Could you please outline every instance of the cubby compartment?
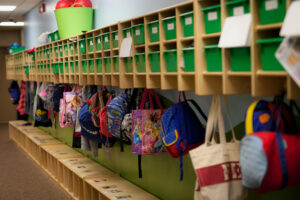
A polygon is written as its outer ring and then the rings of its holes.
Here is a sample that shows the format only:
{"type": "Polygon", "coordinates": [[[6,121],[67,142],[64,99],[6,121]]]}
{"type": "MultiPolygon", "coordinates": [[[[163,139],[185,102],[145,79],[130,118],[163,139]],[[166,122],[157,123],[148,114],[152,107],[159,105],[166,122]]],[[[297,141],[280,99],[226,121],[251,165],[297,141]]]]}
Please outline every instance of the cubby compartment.
{"type": "Polygon", "coordinates": [[[111,48],[110,45],[110,34],[108,31],[107,33],[103,33],[102,35],[103,45],[104,50],[110,49],[111,48]]]}
{"type": "Polygon", "coordinates": [[[82,69],[82,73],[86,74],[87,72],[87,61],[88,63],[87,59],[82,59],[81,62],[82,69]]]}
{"type": "Polygon", "coordinates": [[[52,63],[52,70],[53,74],[58,74],[59,72],[59,64],[57,63],[52,63]]]}
{"type": "Polygon", "coordinates": [[[90,58],[89,60],[88,58],[89,72],[91,74],[92,74],[96,71],[94,71],[94,65],[95,67],[94,62],[94,58],[90,58]]]}
{"type": "Polygon", "coordinates": [[[177,72],[177,49],[170,49],[172,50],[167,50],[163,51],[164,55],[164,58],[166,67],[166,71],[169,72],[177,72]]]}
{"type": "Polygon", "coordinates": [[[131,32],[132,28],[130,27],[126,27],[128,28],[125,28],[121,31],[123,31],[123,37],[126,38],[133,36],[131,34],[131,32]]]}
{"type": "Polygon", "coordinates": [[[133,73],[133,64],[132,57],[126,57],[125,59],[124,57],[125,65],[126,65],[125,72],[128,73],[133,73]]]}
{"type": "Polygon", "coordinates": [[[180,14],[180,17],[183,30],[183,36],[186,37],[194,36],[194,12],[192,11],[188,11],[190,12],[187,12],[180,14]]]}
{"type": "Polygon", "coordinates": [[[150,67],[152,73],[157,73],[161,71],[160,68],[160,51],[155,51],[153,52],[149,52],[148,57],[149,55],[150,67]]]}
{"type": "Polygon", "coordinates": [[[279,23],[283,21],[285,16],[286,10],[286,0],[257,0],[258,2],[259,10],[259,14],[260,24],[263,25],[277,23],[279,23]]]}
{"type": "Polygon", "coordinates": [[[89,52],[94,52],[94,43],[93,39],[95,38],[92,37],[90,37],[87,39],[89,52]]]}
{"type": "Polygon", "coordinates": [[[136,63],[137,69],[137,73],[144,73],[146,72],[145,61],[145,53],[136,53],[135,56],[136,63]]]}
{"type": "Polygon", "coordinates": [[[102,35],[100,34],[95,37],[96,45],[96,49],[97,51],[101,51],[102,49],[102,41],[101,43],[102,39],[102,35]]]}
{"type": "Polygon", "coordinates": [[[80,38],[79,43],[80,53],[84,53],[82,54],[86,53],[86,42],[85,38],[81,39],[80,38]]]}
{"type": "Polygon", "coordinates": [[[148,25],[149,38],[151,43],[158,42],[159,42],[160,39],[159,34],[159,21],[157,20],[153,20],[155,21],[148,22],[147,27],[148,25]]]}
{"type": "Polygon", "coordinates": [[[226,3],[228,10],[228,15],[231,16],[237,16],[246,14],[250,13],[250,5],[249,0],[233,0],[226,3]]]}
{"type": "Polygon", "coordinates": [[[113,60],[114,70],[115,73],[119,73],[119,56],[113,56],[113,60]]]}
{"type": "Polygon", "coordinates": [[[102,66],[102,59],[103,61],[102,57],[97,57],[96,59],[96,63],[97,73],[102,73],[103,71],[103,67],[102,69],[103,64],[102,66]]]}
{"type": "Polygon", "coordinates": [[[216,5],[208,7],[201,9],[201,10],[203,13],[205,29],[205,33],[208,34],[221,32],[221,5],[216,5]]]}
{"type": "Polygon", "coordinates": [[[194,72],[195,70],[195,60],[194,47],[190,47],[186,48],[183,48],[182,50],[184,62],[184,71],[187,72],[194,72]]]}
{"type": "Polygon", "coordinates": [[[118,48],[118,42],[119,40],[118,31],[112,31],[111,35],[112,33],[113,47],[114,48],[118,48]]]}
{"type": "Polygon", "coordinates": [[[111,57],[110,56],[108,57],[104,57],[103,59],[104,61],[105,73],[111,73],[111,57]]]}
{"type": "Polygon", "coordinates": [[[63,64],[65,63],[61,62],[58,62],[59,69],[59,73],[62,74],[64,73],[64,65],[63,64]]]}
{"type": "Polygon", "coordinates": [[[71,42],[69,44],[70,55],[73,56],[74,54],[74,44],[75,43],[71,42]]]}
{"type": "Polygon", "coordinates": [[[246,72],[250,72],[251,70],[251,54],[250,47],[244,47],[240,48],[231,48],[230,51],[230,60],[231,70],[236,72],[241,71],[246,72]]]}
{"type": "Polygon", "coordinates": [[[75,62],[74,61],[70,61],[70,70],[73,75],[75,72],[75,62]]]}
{"type": "Polygon", "coordinates": [[[144,44],[145,42],[145,36],[144,27],[144,23],[140,23],[142,24],[133,25],[132,28],[134,43],[136,45],[144,44]]]}
{"type": "Polygon", "coordinates": [[[59,53],[59,57],[63,57],[63,46],[61,45],[58,46],[59,53]]]}
{"type": "Polygon", "coordinates": [[[267,71],[285,71],[285,70],[281,64],[279,62],[275,56],[275,54],[280,44],[283,40],[283,38],[272,38],[270,39],[262,39],[257,41],[260,47],[260,51],[261,65],[262,70],[267,71]]]}
{"type": "Polygon", "coordinates": [[[67,61],[64,63],[65,67],[65,73],[68,74],[69,74],[69,63],[67,61]]]}
{"type": "Polygon", "coordinates": [[[165,36],[165,39],[168,40],[176,39],[177,35],[176,34],[176,16],[172,16],[164,18],[163,19],[163,24],[165,36]]]}
{"type": "Polygon", "coordinates": [[[222,49],[217,46],[219,45],[208,45],[203,47],[205,52],[206,64],[206,68],[208,72],[221,72],[222,70],[222,49]]]}

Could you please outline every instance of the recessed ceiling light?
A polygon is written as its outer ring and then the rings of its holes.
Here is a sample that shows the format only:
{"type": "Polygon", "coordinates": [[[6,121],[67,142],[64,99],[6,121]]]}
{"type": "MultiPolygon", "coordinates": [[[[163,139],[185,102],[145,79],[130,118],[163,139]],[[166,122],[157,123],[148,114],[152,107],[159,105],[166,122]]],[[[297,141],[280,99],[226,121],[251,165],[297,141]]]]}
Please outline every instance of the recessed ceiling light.
{"type": "Polygon", "coordinates": [[[4,7],[4,5],[0,5],[0,11],[12,11],[17,7],[15,6],[9,5],[5,5],[4,7]]]}
{"type": "Polygon", "coordinates": [[[1,21],[0,26],[24,26],[24,22],[2,22],[1,21]]]}

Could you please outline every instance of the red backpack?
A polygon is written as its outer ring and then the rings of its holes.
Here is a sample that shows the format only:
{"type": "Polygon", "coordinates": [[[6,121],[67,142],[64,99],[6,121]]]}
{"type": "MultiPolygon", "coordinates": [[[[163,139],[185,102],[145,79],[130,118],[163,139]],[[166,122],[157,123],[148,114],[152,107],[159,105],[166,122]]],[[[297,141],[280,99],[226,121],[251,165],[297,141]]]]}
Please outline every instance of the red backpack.
{"type": "Polygon", "coordinates": [[[110,102],[112,98],[112,94],[108,99],[105,107],[102,108],[98,115],[98,116],[100,120],[100,137],[102,137],[102,135],[106,137],[111,138],[112,136],[109,132],[108,134],[107,123],[107,112],[106,108],[107,106],[110,102]]]}

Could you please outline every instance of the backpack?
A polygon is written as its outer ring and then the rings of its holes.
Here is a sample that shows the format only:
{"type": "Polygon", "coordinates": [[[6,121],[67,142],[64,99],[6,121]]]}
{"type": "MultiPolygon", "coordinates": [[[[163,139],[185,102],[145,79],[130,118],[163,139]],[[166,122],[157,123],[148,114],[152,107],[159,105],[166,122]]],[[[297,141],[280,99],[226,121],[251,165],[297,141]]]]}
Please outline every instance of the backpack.
{"type": "Polygon", "coordinates": [[[114,137],[121,140],[126,142],[130,142],[130,139],[126,139],[126,137],[123,137],[123,134],[121,134],[121,124],[125,114],[127,113],[128,101],[128,96],[126,93],[122,93],[111,100],[107,106],[106,110],[107,116],[107,125],[108,133],[112,135],[114,137]]]}
{"type": "Polygon", "coordinates": [[[104,136],[107,138],[111,138],[112,136],[110,132],[108,132],[107,121],[107,109],[106,109],[108,104],[109,104],[112,98],[112,94],[108,99],[105,107],[102,108],[99,113],[98,116],[100,120],[100,138],[102,139],[103,135],[104,136]]]}
{"type": "Polygon", "coordinates": [[[165,147],[168,152],[171,156],[176,158],[180,156],[180,170],[181,174],[180,181],[183,177],[182,156],[186,154],[191,150],[197,147],[203,143],[205,138],[205,130],[202,125],[196,114],[190,104],[193,105],[200,114],[205,121],[207,121],[207,117],[198,105],[194,100],[187,100],[177,103],[172,106],[166,111],[162,117],[162,125],[164,136],[162,139],[165,147]]]}
{"type": "MultiPolygon", "coordinates": [[[[275,127],[275,123],[278,113],[278,108],[275,107],[275,102],[269,102],[262,100],[257,100],[250,105],[247,110],[245,116],[245,135],[249,135],[256,132],[275,131],[276,125],[275,127]]],[[[282,105],[281,109],[282,109],[281,113],[280,122],[280,128],[281,132],[289,134],[296,133],[298,132],[297,124],[296,124],[294,115],[289,106],[282,101],[281,103],[282,105]]]]}
{"type": "Polygon", "coordinates": [[[35,113],[35,117],[34,126],[39,127],[37,126],[50,127],[52,126],[52,122],[50,118],[49,113],[44,107],[44,103],[42,99],[38,96],[37,98],[38,103],[37,104],[37,108],[35,113]]]}
{"type": "Polygon", "coordinates": [[[47,85],[46,90],[45,89],[46,94],[44,102],[44,108],[48,110],[53,110],[54,108],[54,103],[53,98],[55,86],[54,84],[50,83],[51,84],[47,85]]]}
{"type": "Polygon", "coordinates": [[[56,85],[54,89],[53,96],[53,105],[54,103],[53,107],[54,105],[53,110],[55,112],[59,112],[60,103],[60,99],[64,98],[63,97],[63,92],[66,91],[67,91],[67,87],[69,87],[69,85],[56,85]]]}
{"type": "Polygon", "coordinates": [[[12,81],[9,88],[8,89],[8,90],[11,95],[11,99],[10,97],[12,104],[17,105],[20,97],[20,90],[17,82],[16,81],[12,81]]]}

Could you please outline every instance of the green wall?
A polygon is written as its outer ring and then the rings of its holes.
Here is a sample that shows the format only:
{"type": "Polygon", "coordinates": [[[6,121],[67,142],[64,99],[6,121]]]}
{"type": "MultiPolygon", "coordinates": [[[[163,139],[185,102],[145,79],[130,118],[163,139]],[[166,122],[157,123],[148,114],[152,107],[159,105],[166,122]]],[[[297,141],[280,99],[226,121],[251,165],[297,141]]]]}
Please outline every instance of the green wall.
{"type": "MultiPolygon", "coordinates": [[[[175,159],[168,155],[167,153],[154,155],[148,155],[142,156],[142,160],[143,178],[138,178],[138,172],[137,155],[131,154],[131,146],[126,144],[124,152],[120,152],[120,144],[117,142],[110,150],[110,159],[104,149],[99,149],[99,153],[98,157],[94,159],[97,162],[116,173],[120,173],[122,177],[139,186],[163,200],[193,200],[193,189],[195,181],[195,176],[189,155],[184,157],[184,180],[179,182],[179,159],[175,159]]],[[[294,187],[266,194],[259,194],[249,193],[248,200],[268,200],[297,199],[300,195],[300,187],[294,187]]],[[[68,128],[64,129],[60,128],[57,123],[57,129],[53,128],[40,128],[42,129],[70,146],[72,146],[73,129],[68,128]]],[[[243,135],[244,122],[235,127],[235,131],[240,139],[243,135]]],[[[77,150],[92,158],[91,154],[89,152],[78,149],[77,150]]]]}

